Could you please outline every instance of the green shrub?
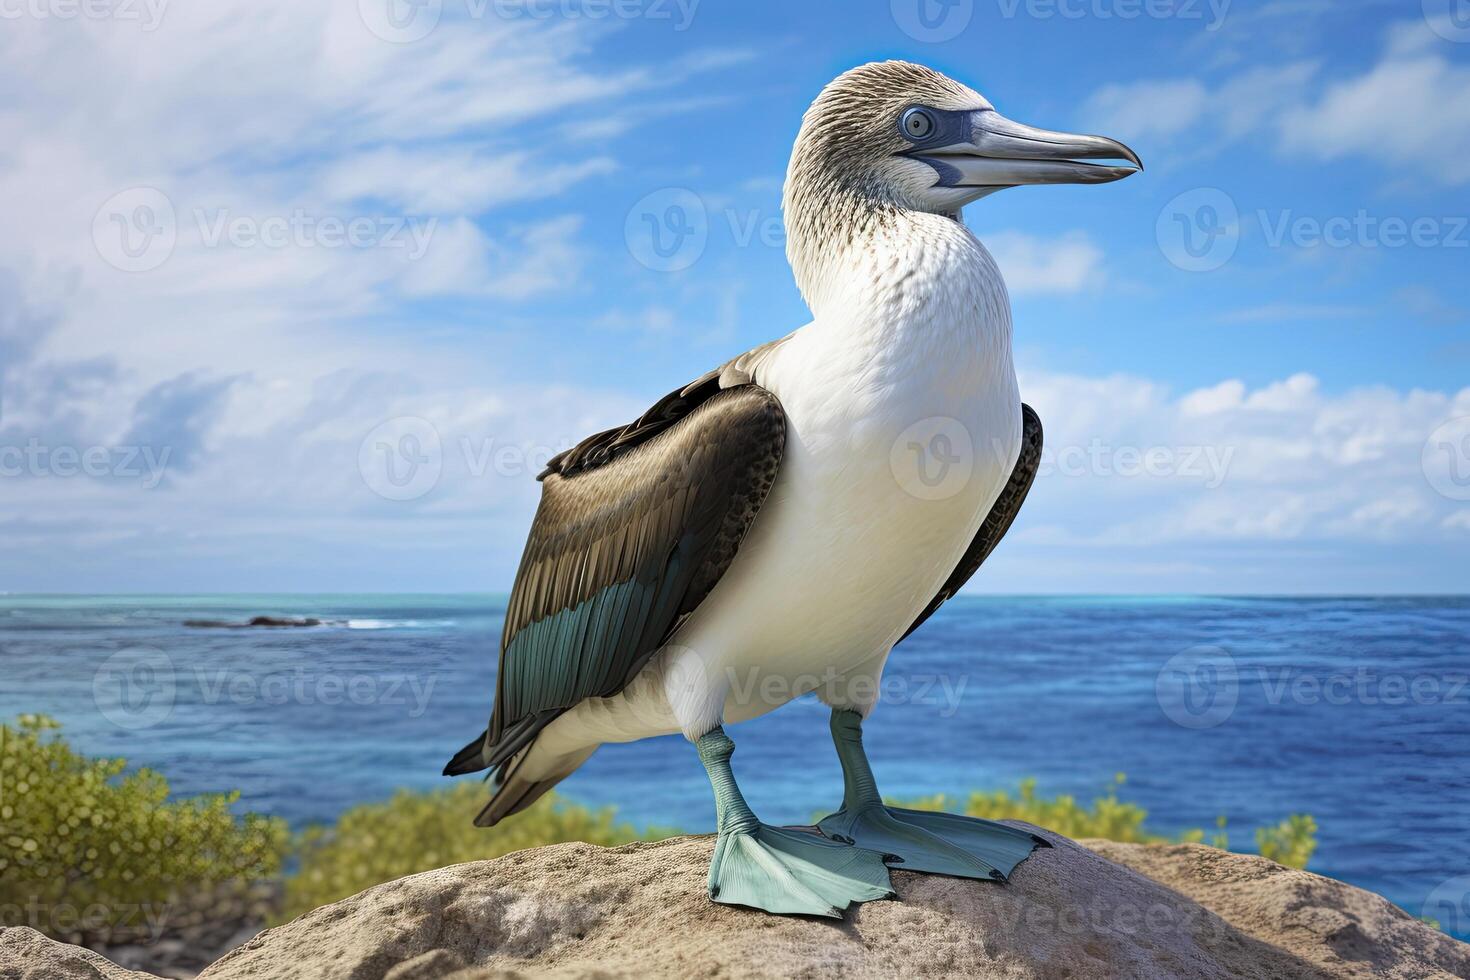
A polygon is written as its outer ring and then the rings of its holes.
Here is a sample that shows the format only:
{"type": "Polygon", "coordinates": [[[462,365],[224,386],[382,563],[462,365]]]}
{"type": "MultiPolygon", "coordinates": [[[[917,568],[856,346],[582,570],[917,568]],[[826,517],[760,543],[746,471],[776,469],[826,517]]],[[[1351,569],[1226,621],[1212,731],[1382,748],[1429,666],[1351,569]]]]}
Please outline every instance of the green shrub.
{"type": "MultiPolygon", "coordinates": [[[[487,797],[484,785],[469,782],[430,792],[401,791],[389,800],[349,808],[331,827],[310,827],[292,840],[282,820],[252,814],[237,818],[230,810],[238,794],[215,794],[171,800],[166,779],[147,768],[127,773],[123,759],[92,759],[76,753],[54,731],[60,726],[43,716],[22,716],[14,726],[0,726],[0,925],[29,925],[63,941],[93,945],[146,942],[202,924],[281,920],[407,874],[548,844],[581,841],[607,846],[671,836],[674,830],[638,831],[616,820],[612,809],[589,809],[546,797],[516,818],[487,831],[470,822],[487,797]],[[282,864],[293,847],[297,867],[282,883],[282,864]]],[[[1016,791],[973,792],[960,808],[940,795],[905,805],[924,809],[951,809],[987,819],[1021,819],[1069,837],[1148,843],[1169,840],[1145,827],[1146,810],[1118,798],[1121,774],[1107,792],[1084,805],[1071,796],[1039,797],[1034,779],[1024,780],[1016,791]]],[[[1277,826],[1255,832],[1261,854],[1282,863],[1304,868],[1316,845],[1313,818],[1294,814],[1277,826]]],[[[1228,843],[1222,816],[1210,841],[1221,848],[1228,843]]],[[[1174,839],[1203,842],[1205,830],[1190,830],[1174,839]]]]}
{"type": "Polygon", "coordinates": [[[298,836],[299,868],[286,882],[284,919],[353,894],[375,884],[446,865],[496,857],[514,851],[549,844],[578,841],[607,846],[670,836],[677,832],[653,830],[641,835],[629,825],[615,822],[613,809],[591,809],[561,802],[551,793],[516,817],[488,830],[474,826],[471,820],[488,799],[485,785],[472,782],[429,792],[401,791],[387,801],[358,805],[345,812],[331,828],[311,827],[298,836]]]}
{"type": "MultiPolygon", "coordinates": [[[[1013,819],[1032,823],[1072,839],[1097,838],[1127,843],[1165,843],[1172,839],[1146,829],[1147,811],[1137,805],[1121,801],[1116,794],[1127,778],[1120,772],[1105,794],[1084,805],[1068,794],[1046,799],[1037,795],[1035,778],[1022,780],[1015,795],[1005,790],[971,793],[961,810],[968,815],[993,820],[1013,819]]],[[[1316,846],[1316,824],[1309,815],[1293,815],[1275,827],[1256,830],[1256,838],[1260,854],[1280,863],[1303,869],[1316,846]]],[[[897,805],[930,810],[954,809],[955,802],[941,795],[897,805]]],[[[1229,842],[1224,815],[1216,819],[1216,832],[1208,839],[1213,846],[1227,850],[1229,842]]],[[[1171,838],[1178,842],[1204,843],[1207,833],[1202,829],[1189,829],[1171,838]]]]}
{"type": "Polygon", "coordinates": [[[1256,834],[1257,847],[1261,855],[1284,865],[1300,868],[1305,868],[1317,845],[1315,836],[1317,829],[1315,821],[1310,815],[1294,814],[1274,827],[1257,829],[1256,834]]]}
{"type": "Polygon", "coordinates": [[[87,944],[149,941],[168,931],[219,916],[222,904],[239,916],[257,893],[257,883],[277,877],[289,840],[284,821],[250,814],[238,819],[230,810],[237,794],[171,799],[165,777],[146,768],[125,774],[125,759],[94,759],[76,753],[54,731],[61,726],[44,716],[24,715],[13,725],[0,726],[0,924],[31,926],[64,941],[87,944]]]}

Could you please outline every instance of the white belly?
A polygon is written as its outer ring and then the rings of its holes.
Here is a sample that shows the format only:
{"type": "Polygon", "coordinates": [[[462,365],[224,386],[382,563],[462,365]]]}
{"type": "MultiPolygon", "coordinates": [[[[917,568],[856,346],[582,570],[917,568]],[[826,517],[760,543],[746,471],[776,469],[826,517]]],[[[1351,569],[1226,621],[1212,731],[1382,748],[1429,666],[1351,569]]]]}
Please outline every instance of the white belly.
{"type": "MultiPolygon", "coordinates": [[[[951,575],[1013,469],[1020,445],[1019,399],[1012,374],[960,400],[916,392],[894,404],[873,407],[855,423],[829,405],[813,419],[801,417],[804,404],[792,405],[787,449],[777,483],[726,577],[671,643],[673,657],[698,662],[712,694],[725,687],[720,715],[731,722],[755,717],[886,655],[951,575]]],[[[686,701],[684,677],[665,687],[681,727],[710,721],[713,705],[686,701]]],[[[864,692],[836,692],[861,700],[864,692]]]]}

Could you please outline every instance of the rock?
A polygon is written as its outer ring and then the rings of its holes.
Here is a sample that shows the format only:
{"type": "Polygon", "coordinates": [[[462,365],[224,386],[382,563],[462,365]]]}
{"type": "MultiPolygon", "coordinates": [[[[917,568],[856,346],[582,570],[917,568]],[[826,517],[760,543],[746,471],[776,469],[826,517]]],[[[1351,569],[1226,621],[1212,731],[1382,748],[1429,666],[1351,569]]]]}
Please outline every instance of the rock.
{"type": "MultiPolygon", "coordinates": [[[[709,903],[704,892],[711,837],[688,837],[607,849],[581,844],[556,845],[414,875],[383,884],[262,933],[205,969],[200,980],[302,980],[349,977],[365,980],[473,980],[516,977],[892,977],[1083,978],[1104,977],[1361,977],[1412,978],[1470,976],[1470,947],[1444,936],[1369,892],[1256,857],[1226,853],[1199,845],[1143,846],[1090,841],[1079,844],[1047,835],[1057,846],[1037,852],[1017,869],[1009,886],[899,872],[893,878],[901,900],[863,904],[840,923],[789,918],[709,903]]],[[[82,952],[14,928],[0,934],[0,977],[140,977],[126,972],[46,973],[50,963],[82,952]],[[32,972],[8,973],[24,960],[32,972]]]]}
{"type": "Polygon", "coordinates": [[[323,625],[322,620],[312,617],[298,618],[258,615],[243,623],[223,620],[193,619],[184,621],[183,625],[188,628],[240,629],[247,628],[300,628],[317,627],[323,625]]]}
{"type": "Polygon", "coordinates": [[[100,954],[80,947],[57,942],[28,927],[0,927],[0,980],[154,980],[153,975],[131,971],[115,964],[100,954]]]}

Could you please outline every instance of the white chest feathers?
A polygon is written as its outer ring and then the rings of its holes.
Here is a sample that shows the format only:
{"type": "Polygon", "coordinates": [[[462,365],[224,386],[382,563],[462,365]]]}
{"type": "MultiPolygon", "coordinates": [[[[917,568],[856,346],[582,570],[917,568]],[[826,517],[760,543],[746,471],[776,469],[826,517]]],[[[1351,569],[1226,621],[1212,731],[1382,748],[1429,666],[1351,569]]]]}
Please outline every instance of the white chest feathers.
{"type": "Polygon", "coordinates": [[[756,379],[779,396],[789,421],[786,449],[777,481],[730,572],[691,622],[690,635],[739,659],[788,646],[793,667],[840,669],[890,648],[951,574],[1011,473],[1020,448],[1020,403],[1010,351],[1010,313],[1004,285],[991,257],[966,229],[949,219],[923,215],[918,226],[878,236],[850,251],[846,287],[828,292],[813,323],[798,331],[761,364],[756,379]]]}

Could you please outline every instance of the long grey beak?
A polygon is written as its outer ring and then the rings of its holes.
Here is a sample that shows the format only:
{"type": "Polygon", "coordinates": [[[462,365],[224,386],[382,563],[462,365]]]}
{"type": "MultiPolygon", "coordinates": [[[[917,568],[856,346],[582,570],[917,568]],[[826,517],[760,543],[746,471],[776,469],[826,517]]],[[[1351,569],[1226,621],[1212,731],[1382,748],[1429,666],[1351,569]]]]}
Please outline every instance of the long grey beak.
{"type": "Polygon", "coordinates": [[[940,175],[940,186],[1001,188],[1029,184],[1092,184],[1116,181],[1142,170],[1141,160],[1128,146],[1108,138],[1043,130],[1009,120],[989,108],[971,113],[972,140],[911,151],[913,156],[926,160],[940,175]],[[1088,164],[1076,161],[1090,159],[1128,160],[1132,166],[1088,164]]]}

